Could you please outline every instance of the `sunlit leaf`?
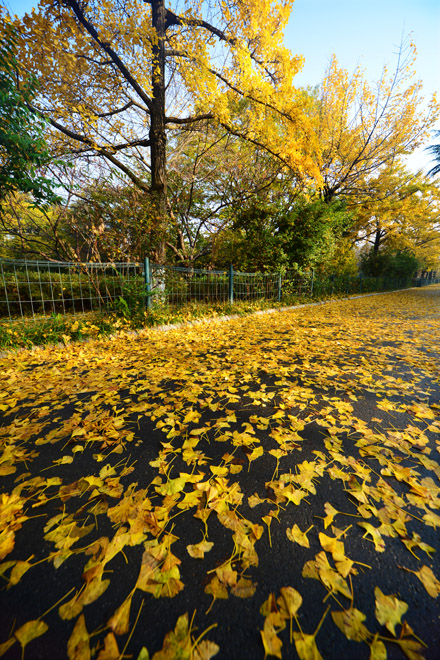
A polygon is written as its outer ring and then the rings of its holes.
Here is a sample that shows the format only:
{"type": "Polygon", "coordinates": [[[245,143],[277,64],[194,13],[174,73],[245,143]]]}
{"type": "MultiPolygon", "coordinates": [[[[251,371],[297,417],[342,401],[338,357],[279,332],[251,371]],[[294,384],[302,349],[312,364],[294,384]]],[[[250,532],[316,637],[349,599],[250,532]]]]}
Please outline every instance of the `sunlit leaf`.
{"type": "Polygon", "coordinates": [[[96,660],[117,660],[120,658],[120,654],[115,636],[112,632],[107,634],[104,640],[104,648],[100,650],[96,660]]]}
{"type": "Polygon", "coordinates": [[[327,515],[324,519],[324,528],[327,529],[332,523],[335,516],[339,513],[330,503],[326,502],[324,505],[324,509],[327,515]]]}
{"type": "Polygon", "coordinates": [[[264,627],[263,631],[260,631],[263,643],[265,654],[279,658],[281,660],[282,656],[281,650],[283,645],[281,639],[277,635],[272,621],[270,615],[265,620],[264,627]]]}
{"type": "Polygon", "coordinates": [[[305,532],[301,531],[297,524],[294,524],[291,529],[287,528],[286,533],[287,537],[290,541],[295,542],[304,547],[310,548],[310,544],[308,539],[306,535],[309,530],[305,532]]]}
{"type": "Polygon", "coordinates": [[[340,629],[348,639],[359,642],[366,641],[369,637],[369,632],[363,623],[367,617],[364,614],[355,608],[351,608],[346,610],[331,613],[334,622],[340,629]]]}
{"type": "Polygon", "coordinates": [[[84,615],[82,613],[77,621],[67,644],[67,652],[69,660],[90,660],[91,656],[90,647],[90,640],[85,623],[84,615]]]}
{"type": "Polygon", "coordinates": [[[205,553],[209,552],[212,548],[214,544],[210,542],[204,540],[194,545],[187,545],[187,551],[190,556],[194,558],[199,558],[203,559],[205,553]]]}
{"type": "Polygon", "coordinates": [[[375,590],[376,608],[375,612],[377,621],[382,625],[385,625],[388,630],[396,637],[395,626],[401,624],[401,617],[405,614],[408,609],[407,603],[401,601],[394,596],[386,596],[376,585],[375,590]]]}
{"type": "Polygon", "coordinates": [[[437,598],[440,593],[440,581],[436,577],[431,568],[424,565],[419,571],[408,571],[413,573],[417,576],[424,586],[429,595],[434,598],[437,598]]]}
{"type": "Polygon", "coordinates": [[[193,652],[193,660],[209,660],[215,656],[219,652],[220,648],[218,645],[211,641],[207,640],[202,640],[196,647],[193,652]]]}
{"type": "Polygon", "coordinates": [[[378,640],[378,635],[375,635],[374,639],[369,643],[370,649],[370,660],[387,660],[387,653],[385,645],[379,638],[378,640]]]}
{"type": "Polygon", "coordinates": [[[306,634],[299,632],[294,632],[293,635],[296,650],[300,659],[301,660],[323,660],[323,659],[318,649],[316,644],[315,635],[306,634]]]}
{"type": "Polygon", "coordinates": [[[107,623],[114,633],[118,635],[126,634],[129,629],[129,623],[131,604],[132,598],[132,594],[130,594],[114,613],[107,623]]]}
{"type": "Polygon", "coordinates": [[[34,620],[23,624],[20,628],[15,631],[14,635],[24,649],[29,642],[38,637],[44,634],[48,629],[48,625],[44,621],[38,620],[34,620]]]}

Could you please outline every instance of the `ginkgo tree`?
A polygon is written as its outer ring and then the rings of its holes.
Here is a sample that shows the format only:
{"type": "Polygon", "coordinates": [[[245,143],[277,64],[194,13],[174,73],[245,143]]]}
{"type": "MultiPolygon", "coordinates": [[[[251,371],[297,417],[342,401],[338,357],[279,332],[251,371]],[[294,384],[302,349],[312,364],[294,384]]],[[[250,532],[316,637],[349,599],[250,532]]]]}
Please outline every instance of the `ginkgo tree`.
{"type": "Polygon", "coordinates": [[[438,182],[420,173],[413,174],[401,164],[397,163],[386,168],[375,177],[370,178],[364,189],[364,195],[359,204],[354,210],[356,221],[353,228],[358,243],[370,245],[373,253],[377,255],[382,249],[404,251],[411,253],[426,266],[437,269],[440,255],[440,193],[438,182]]]}
{"type": "Polygon", "coordinates": [[[434,94],[431,99],[425,100],[422,95],[422,83],[416,79],[416,48],[412,42],[403,41],[398,51],[395,67],[390,70],[385,66],[379,79],[375,84],[368,83],[361,68],[357,67],[351,75],[339,65],[334,55],[319,89],[310,95],[310,113],[313,118],[316,135],[314,157],[323,179],[319,189],[321,195],[327,202],[341,195],[349,204],[352,199],[357,204],[368,192],[369,179],[377,178],[380,172],[398,159],[410,153],[428,138],[430,130],[439,116],[439,105],[434,94]]]}
{"type": "Polygon", "coordinates": [[[208,120],[218,123],[237,136],[249,140],[273,153],[287,167],[302,175],[315,175],[317,170],[306,153],[312,137],[309,122],[303,111],[303,96],[293,87],[293,78],[302,66],[302,58],[291,54],[283,44],[283,32],[293,4],[292,0],[210,1],[186,0],[178,3],[161,0],[107,0],[103,2],[71,0],[42,0],[37,10],[14,22],[21,36],[20,55],[23,75],[34,74],[40,81],[40,95],[34,106],[53,126],[52,147],[62,153],[69,153],[87,159],[98,156],[151,197],[157,210],[153,222],[158,244],[155,257],[163,260],[165,243],[163,237],[167,220],[167,136],[169,131],[208,120]],[[230,110],[241,99],[247,99],[246,112],[239,117],[230,110]]]}

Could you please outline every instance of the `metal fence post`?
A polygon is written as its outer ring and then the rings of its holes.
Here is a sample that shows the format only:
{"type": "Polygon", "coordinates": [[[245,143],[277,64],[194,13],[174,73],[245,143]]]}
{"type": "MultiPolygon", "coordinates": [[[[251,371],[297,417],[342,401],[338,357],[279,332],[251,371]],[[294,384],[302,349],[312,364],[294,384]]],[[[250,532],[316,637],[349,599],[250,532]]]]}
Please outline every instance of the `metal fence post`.
{"type": "Polygon", "coordinates": [[[278,274],[277,293],[277,298],[278,302],[281,302],[282,290],[282,278],[281,273],[278,274]]]}
{"type": "Polygon", "coordinates": [[[314,284],[314,269],[312,269],[311,282],[311,290],[310,295],[313,296],[314,284]]]}
{"type": "Polygon", "coordinates": [[[229,271],[229,284],[228,299],[230,304],[233,304],[234,300],[234,275],[233,266],[234,265],[230,264],[229,271]]]}
{"type": "Polygon", "coordinates": [[[147,311],[151,308],[151,281],[150,262],[148,257],[145,257],[144,262],[144,276],[146,296],[146,301],[145,303],[147,311]]]}

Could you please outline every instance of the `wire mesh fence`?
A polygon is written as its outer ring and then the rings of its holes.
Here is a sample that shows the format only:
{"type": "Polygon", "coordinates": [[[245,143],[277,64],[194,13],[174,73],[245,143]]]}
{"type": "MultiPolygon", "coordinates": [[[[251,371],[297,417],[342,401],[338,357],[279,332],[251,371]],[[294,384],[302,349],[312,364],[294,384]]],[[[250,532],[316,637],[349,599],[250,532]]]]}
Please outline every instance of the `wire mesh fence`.
{"type": "MultiPolygon", "coordinates": [[[[227,271],[194,269],[180,267],[151,264],[149,289],[150,295],[150,304],[181,305],[194,302],[227,302],[229,293],[229,279],[227,271]]],[[[148,287],[148,260],[144,265],[144,274],[148,287]]]]}
{"type": "Polygon", "coordinates": [[[109,310],[117,298],[123,296],[129,283],[137,280],[143,282],[141,264],[129,263],[82,263],[0,260],[0,317],[10,318],[47,316],[52,314],[81,313],[89,311],[102,311],[109,310]]]}
{"type": "Polygon", "coordinates": [[[151,308],[156,305],[181,306],[193,303],[232,303],[236,301],[247,301],[270,300],[290,303],[292,299],[304,296],[322,298],[333,295],[364,293],[431,284],[440,281],[434,278],[413,280],[341,275],[318,276],[312,270],[302,275],[295,272],[277,273],[246,273],[233,270],[232,266],[226,270],[205,270],[153,264],[147,259],[138,263],[82,263],[0,260],[0,319],[36,318],[58,314],[119,311],[130,313],[151,308]]]}
{"type": "MultiPolygon", "coordinates": [[[[202,270],[152,264],[150,268],[150,277],[146,276],[150,292],[151,304],[160,303],[171,305],[182,305],[194,302],[200,302],[231,303],[235,300],[245,300],[250,301],[262,299],[280,299],[280,274],[247,273],[235,271],[231,268],[227,270],[202,270]]],[[[148,263],[145,267],[146,272],[148,268],[148,263]]]]}

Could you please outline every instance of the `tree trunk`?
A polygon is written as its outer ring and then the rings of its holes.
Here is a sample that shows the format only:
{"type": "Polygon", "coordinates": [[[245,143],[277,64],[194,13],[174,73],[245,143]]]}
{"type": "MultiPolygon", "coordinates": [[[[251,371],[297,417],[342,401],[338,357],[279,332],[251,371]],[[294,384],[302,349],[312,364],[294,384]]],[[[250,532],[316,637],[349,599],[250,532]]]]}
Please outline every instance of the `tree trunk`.
{"type": "Polygon", "coordinates": [[[373,246],[373,250],[374,254],[378,253],[381,242],[381,240],[383,236],[383,234],[379,226],[380,225],[377,225],[375,233],[375,237],[373,246]]]}
{"type": "Polygon", "coordinates": [[[166,157],[166,144],[167,140],[165,126],[165,33],[166,29],[164,0],[153,0],[151,4],[152,8],[152,24],[157,36],[157,42],[153,46],[152,71],[152,104],[150,128],[151,154],[151,187],[152,199],[157,213],[153,232],[156,245],[156,253],[153,257],[161,264],[165,259],[167,216],[166,202],[167,186],[166,157]]]}

